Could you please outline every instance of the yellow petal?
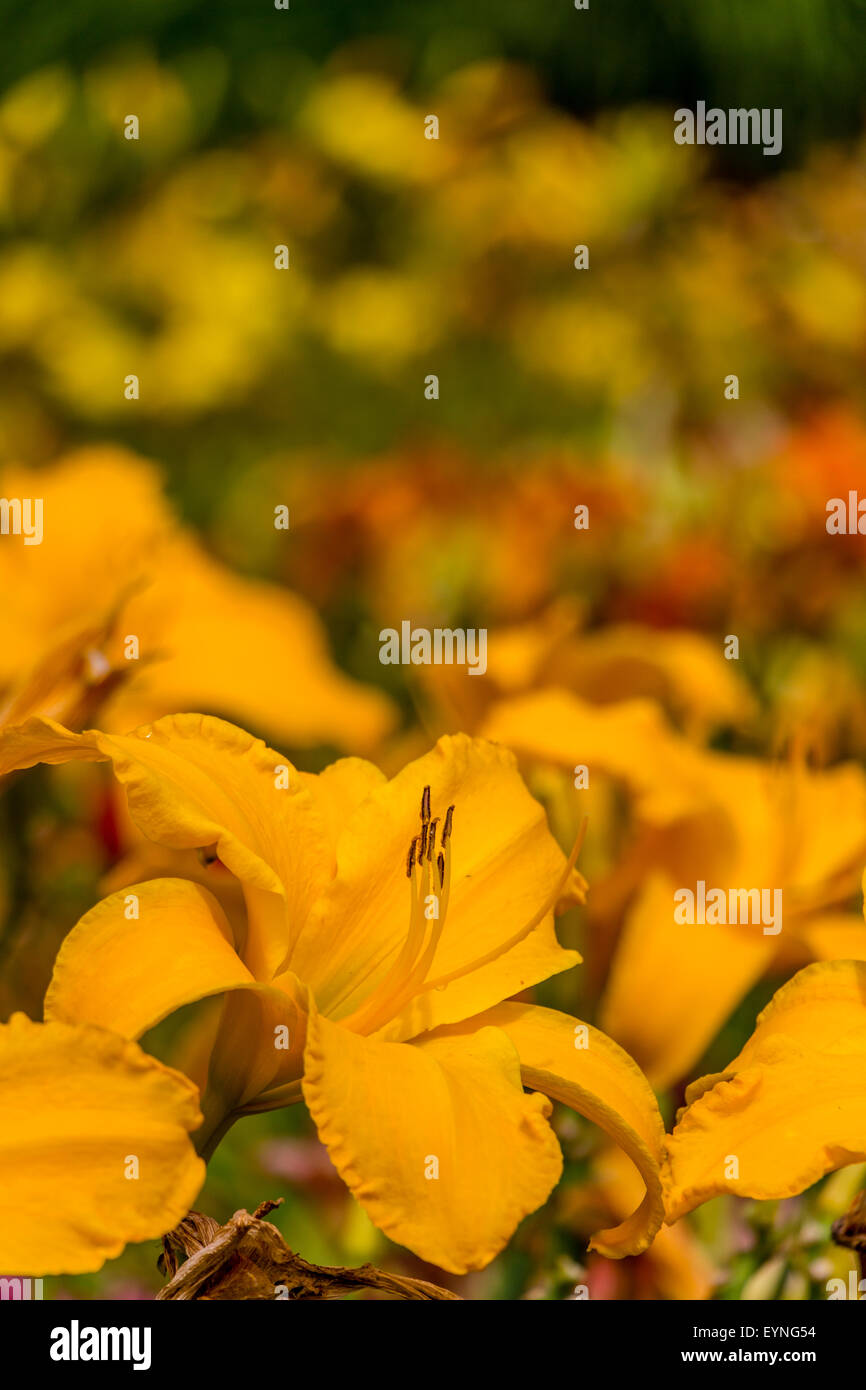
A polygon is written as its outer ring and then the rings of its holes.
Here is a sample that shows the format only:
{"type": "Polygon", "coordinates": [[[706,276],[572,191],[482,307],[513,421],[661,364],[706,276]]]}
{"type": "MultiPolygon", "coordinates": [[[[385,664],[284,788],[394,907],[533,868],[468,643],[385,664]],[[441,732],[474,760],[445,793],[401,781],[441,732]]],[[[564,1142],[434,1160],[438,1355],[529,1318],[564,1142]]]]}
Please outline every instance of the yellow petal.
{"type": "Polygon", "coordinates": [[[551,1105],[540,1096],[527,1097],[522,1090],[518,1057],[513,1044],[497,1029],[484,1028],[471,1037],[432,1039],[421,1044],[391,1043],[360,1037],[318,1016],[310,1021],[303,1088],[307,1104],[338,1171],[371,1218],[386,1234],[428,1261],[456,1274],[483,1267],[501,1250],[522,1218],[542,1204],[560,1176],[562,1155],[546,1119],[551,1105]]]}
{"type": "MultiPolygon", "coordinates": [[[[582,614],[580,604],[572,598],[560,598],[527,621],[496,629],[490,637],[487,675],[490,681],[502,692],[515,692],[541,683],[543,673],[558,650],[567,645],[567,639],[573,636],[581,620],[582,614]]],[[[439,674],[448,675],[449,667],[431,668],[431,676],[439,674]]]]}
{"type": "Polygon", "coordinates": [[[596,707],[563,690],[547,689],[528,696],[499,702],[491,711],[481,732],[510,746],[521,755],[569,769],[579,764],[624,782],[635,799],[635,812],[646,824],[671,830],[668,862],[672,869],[687,858],[678,842],[685,824],[689,826],[692,882],[699,877],[719,886],[777,885],[796,890],[797,907],[817,908],[836,901],[866,854],[866,775],[853,764],[818,772],[769,764],[758,760],[705,751],[690,744],[671,729],[656,706],[643,699],[596,707]]]}
{"type": "Polygon", "coordinates": [[[161,492],[159,476],[151,466],[120,449],[98,447],[77,452],[53,467],[33,472],[22,470],[3,471],[0,497],[43,498],[43,539],[38,546],[0,545],[0,592],[4,596],[0,611],[0,688],[19,677],[23,668],[35,666],[49,646],[103,616],[149,567],[160,568],[164,540],[171,530],[171,516],[161,492]]]}
{"type": "Polygon", "coordinates": [[[664,1126],[653,1091],[633,1059],[601,1031],[559,1011],[507,1001],[474,1018],[433,1035],[463,1036],[478,1028],[495,1027],[508,1035],[518,1051],[524,1085],[563,1103],[602,1128],[629,1157],[642,1178],[645,1190],[641,1203],[619,1226],[596,1233],[590,1247],[611,1258],[639,1254],[650,1245],[663,1220],[661,1165],[663,1154],[664,1126]]]}
{"type": "Polygon", "coordinates": [[[120,692],[109,708],[108,728],[121,730],[178,709],[198,708],[228,713],[241,722],[269,732],[295,746],[323,743],[351,749],[375,748],[394,721],[393,706],[384,694],[347,677],[332,663],[323,626],[313,608],[293,594],[274,585],[242,578],[208,557],[191,538],[182,537],[167,550],[148,590],[128,605],[125,622],[128,633],[151,628],[160,659],[142,665],[134,684],[120,692]]]}
{"type": "Polygon", "coordinates": [[[866,964],[853,960],[834,960],[815,963],[803,969],[777,991],[770,1002],[758,1016],[753,1034],[726,1071],[738,1070],[760,1058],[763,1047],[781,1036],[794,1040],[808,1050],[827,1051],[847,1050],[849,1046],[866,1050],[866,964]]]}
{"type": "Polygon", "coordinates": [[[596,771],[623,781],[634,795],[641,818],[656,824],[666,824],[684,815],[700,811],[706,802],[705,776],[699,773],[698,753],[670,728],[660,711],[648,700],[630,700],[608,706],[595,706],[562,689],[546,689],[529,695],[500,701],[491,710],[481,730],[483,736],[505,744],[520,755],[567,768],[586,764],[591,778],[596,771]]]}
{"type": "MultiPolygon", "coordinates": [[[[775,765],[758,760],[706,752],[700,759],[706,799],[722,809],[735,832],[728,877],[720,886],[776,885],[784,889],[787,914],[818,909],[854,890],[866,850],[866,778],[860,768],[848,764],[817,772],[797,765],[775,765]]],[[[711,880],[698,861],[695,876],[711,880]]]]}
{"type": "Polygon", "coordinates": [[[126,789],[131,813],[140,829],[150,838],[174,848],[196,848],[213,844],[222,862],[243,881],[268,892],[283,893],[286,842],[283,812],[293,796],[302,794],[295,771],[280,755],[237,727],[211,717],[192,714],[170,716],[125,735],[98,735],[98,747],[113,762],[115,774],[126,789]],[[289,785],[281,791],[276,785],[279,766],[285,767],[289,785]]]}
{"type": "Polygon", "coordinates": [[[808,919],[798,926],[798,935],[813,956],[819,960],[866,960],[866,927],[862,919],[848,913],[836,912],[825,912],[808,919]]]}
{"type": "MultiPolygon", "coordinates": [[[[652,1288],[661,1298],[677,1300],[704,1300],[710,1298],[719,1275],[697,1237],[686,1224],[659,1228],[650,1247],[642,1257],[652,1271],[648,1276],[652,1288]]],[[[610,1147],[593,1163],[593,1175],[601,1190],[603,1198],[617,1215],[628,1215],[640,1201],[643,1185],[639,1174],[622,1149],[610,1147]]]]}
{"type": "Polygon", "coordinates": [[[698,633],[621,624],[581,635],[569,644],[554,669],[579,695],[601,704],[643,696],[660,702],[698,737],[717,724],[740,723],[754,712],[754,703],[746,686],[723,655],[721,645],[698,633]]]}
{"type": "Polygon", "coordinates": [[[95,735],[73,733],[54,721],[39,716],[30,718],[21,724],[0,729],[0,775],[34,766],[39,763],[58,764],[73,760],[84,761],[100,761],[104,755],[98,749],[95,735]]]}
{"type": "Polygon", "coordinates": [[[220,859],[245,885],[249,923],[243,958],[256,978],[268,978],[279,968],[290,946],[290,925],[304,923],[310,906],[332,873],[332,855],[324,813],[318,810],[311,791],[287,760],[247,733],[215,717],[191,714],[170,716],[127,735],[106,735],[93,730],[76,736],[47,720],[31,720],[20,730],[0,732],[0,769],[79,757],[111,759],[116,776],[126,789],[131,815],[146,837],[177,850],[215,845],[220,859]]]}
{"type": "Polygon", "coordinates": [[[323,817],[332,851],[333,867],[335,867],[337,845],[346,823],[365,799],[386,782],[385,774],[373,763],[357,757],[338,759],[318,774],[298,773],[300,781],[311,793],[323,817]]]}
{"type": "Polygon", "coordinates": [[[758,1019],[755,1032],[736,1060],[720,1076],[708,1077],[688,1090],[688,1104],[667,1143],[666,1218],[670,1223],[721,1191],[765,1200],[798,1194],[826,1172],[866,1158],[866,963],[834,961],[809,966],[781,989],[758,1019]]]}
{"type": "Polygon", "coordinates": [[[656,1086],[665,1087],[682,1077],[701,1054],[751,985],[762,976],[775,951],[775,937],[762,935],[761,927],[703,924],[685,925],[674,922],[674,883],[662,875],[651,875],[628,912],[599,1016],[603,1027],[633,1055],[656,1086]]]}
{"type": "Polygon", "coordinates": [[[776,810],[783,806],[787,823],[786,874],[782,882],[791,882],[821,904],[826,896],[820,891],[828,881],[849,883],[855,889],[866,852],[866,776],[859,765],[847,763],[825,770],[792,769],[777,799],[776,810]]]}
{"type": "Polygon", "coordinates": [[[188,1080],[144,1054],[138,1046],[101,1029],[56,1023],[38,1025],[17,1014],[9,1024],[0,1027],[0,1169],[0,1266],[8,1273],[43,1276],[96,1270],[129,1242],[156,1238],[174,1226],[189,1210],[204,1180],[205,1166],[196,1156],[188,1135],[200,1122],[196,1088],[188,1080]],[[133,1159],[138,1163],[138,1177],[132,1177],[133,1159]]]}
{"type": "Polygon", "coordinates": [[[102,901],[82,917],[61,944],[45,1000],[45,1019],[98,1025],[135,1039],[182,1005],[253,981],[234,948],[230,927],[218,902],[205,888],[185,880],[159,879],[125,888],[102,901]]]}
{"type": "Polygon", "coordinates": [[[456,979],[443,989],[438,988],[421,994],[399,1011],[377,1035],[390,1040],[402,1040],[467,1017],[510,996],[514,995],[582,962],[578,952],[559,946],[552,912],[520,943],[461,979],[456,979]]]}
{"type": "MultiPolygon", "coordinates": [[[[4,471],[0,496],[44,499],[44,535],[39,546],[3,545],[0,552],[0,693],[62,642],[119,609],[124,619],[112,639],[97,649],[128,677],[101,717],[104,726],[119,732],[177,709],[198,708],[231,715],[297,745],[323,742],[350,749],[374,746],[393,723],[394,709],[383,693],[347,677],[332,663],[322,623],[312,607],[278,586],[245,579],[206,555],[195,537],[179,528],[163,495],[160,474],[151,465],[116,447],[96,447],[80,451],[38,474],[22,470],[4,471]],[[127,661],[123,647],[126,633],[139,638],[140,661],[127,661]]],[[[60,714],[59,688],[40,712],[60,714]]],[[[71,704],[62,714],[71,720],[71,704]]]]}
{"type": "Polygon", "coordinates": [[[100,735],[99,746],[112,760],[116,777],[126,786],[131,815],[146,836],[172,848],[189,848],[215,844],[220,859],[244,884],[248,915],[248,933],[242,956],[252,972],[261,981],[270,978],[285,962],[295,935],[306,921],[312,905],[332,875],[333,857],[325,809],[318,806],[310,778],[303,779],[283,756],[235,726],[210,716],[179,715],[166,717],[127,736],[100,735]]]}
{"type": "MultiPolygon", "coordinates": [[[[315,906],[292,954],[291,969],[313,988],[319,1010],[337,1019],[350,1015],[384,977],[405,940],[409,925],[410,887],[405,868],[409,843],[418,832],[423,787],[430,785],[432,814],[442,820],[450,804],[455,806],[449,851],[453,856],[450,900],[441,939],[429,973],[431,980],[501,950],[542,909],[562,879],[566,860],[547,828],[543,809],[530,795],[516,769],[513,754],[488,743],[459,735],[440,739],[432,751],[407,766],[389,782],[375,787],[347,818],[337,849],[337,872],[315,906]]],[[[459,981],[423,995],[423,1003],[399,1018],[387,1036],[410,1036],[415,1031],[472,1014],[503,997],[575,963],[580,958],[557,947],[549,920],[534,929],[532,943],[459,981]]],[[[573,873],[561,892],[563,907],[583,895],[582,879],[573,873]]]]}

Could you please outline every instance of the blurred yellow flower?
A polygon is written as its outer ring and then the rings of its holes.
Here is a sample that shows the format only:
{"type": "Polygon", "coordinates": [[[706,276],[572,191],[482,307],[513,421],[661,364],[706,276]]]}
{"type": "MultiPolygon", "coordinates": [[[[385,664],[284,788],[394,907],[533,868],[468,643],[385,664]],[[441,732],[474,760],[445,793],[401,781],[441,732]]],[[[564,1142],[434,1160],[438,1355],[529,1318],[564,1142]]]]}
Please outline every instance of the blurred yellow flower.
{"type": "MultiPolygon", "coordinates": [[[[866,848],[866,777],[854,763],[822,771],[702,750],[675,733],[652,702],[634,699],[598,708],[565,691],[546,690],[500,702],[481,726],[484,736],[502,741],[525,758],[571,771],[582,765],[589,770],[589,788],[572,793],[586,799],[599,776],[623,783],[632,797],[632,837],[623,892],[634,892],[618,942],[601,1008],[602,1026],[634,1055],[656,1086],[666,1086],[686,1073],[751,986],[776,963],[818,957],[866,958],[866,927],[847,907],[866,848]],[[765,934],[759,925],[679,924],[674,917],[674,891],[694,887],[698,880],[723,889],[779,889],[785,912],[778,933],[765,934]],[[643,1005],[649,995],[655,1002],[651,1011],[643,1005]]],[[[612,880],[624,873],[615,865],[612,880]]]]}
{"type": "Polygon", "coordinates": [[[427,181],[441,173],[443,157],[450,163],[450,154],[443,156],[438,142],[425,139],[424,126],[425,112],[412,106],[396,89],[395,84],[383,74],[347,72],[318,83],[301,114],[300,127],[327,156],[370,177],[399,185],[427,181]]]}
{"type": "MultiPolygon", "coordinates": [[[[343,676],[329,659],[323,630],[315,612],[296,596],[271,585],[239,577],[205,553],[194,536],[177,525],[161,492],[157,473],[141,460],[116,449],[96,448],[78,453],[46,471],[6,470],[0,484],[4,497],[43,499],[42,544],[26,546],[21,537],[5,537],[0,548],[0,586],[5,596],[0,617],[0,722],[19,722],[36,712],[72,723],[93,717],[99,705],[107,727],[122,730],[186,704],[233,713],[298,745],[322,743],[366,749],[378,742],[392,718],[386,697],[343,676]]],[[[262,516],[262,528],[273,527],[273,515],[262,516]]]]}
{"type": "MultiPolygon", "coordinates": [[[[756,704],[733,663],[724,659],[722,644],[698,632],[681,629],[659,629],[637,624],[611,624],[595,629],[581,630],[582,613],[578,604],[561,599],[530,621],[490,631],[486,680],[466,681],[464,673],[443,668],[431,673],[431,685],[447,683],[449,702],[459,708],[470,695],[482,695],[487,705],[487,717],[498,733],[487,735],[508,742],[511,731],[523,747],[527,744],[507,699],[529,691],[563,690],[599,707],[637,699],[656,702],[692,740],[701,745],[720,728],[744,726],[756,713],[756,704]]],[[[540,725],[539,737],[548,739],[540,725]]]]}

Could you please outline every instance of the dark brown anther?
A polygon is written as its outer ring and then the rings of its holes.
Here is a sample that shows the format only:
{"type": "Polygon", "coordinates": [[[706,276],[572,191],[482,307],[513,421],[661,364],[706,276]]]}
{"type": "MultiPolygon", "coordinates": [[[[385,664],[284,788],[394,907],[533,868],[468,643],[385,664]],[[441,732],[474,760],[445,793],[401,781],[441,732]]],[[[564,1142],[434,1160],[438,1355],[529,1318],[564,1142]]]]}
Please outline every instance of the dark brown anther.
{"type": "Polygon", "coordinates": [[[431,814],[431,789],[428,784],[423,791],[421,806],[421,818],[422,822],[425,826],[429,823],[431,814]]]}
{"type": "Polygon", "coordinates": [[[427,858],[428,862],[432,861],[433,853],[435,847],[436,829],[440,819],[437,817],[430,822],[427,844],[427,858]]]}
{"type": "Polygon", "coordinates": [[[440,851],[437,857],[437,866],[439,871],[440,891],[444,885],[445,863],[444,854],[440,851]]]}
{"type": "Polygon", "coordinates": [[[448,807],[443,828],[441,840],[443,849],[445,848],[450,837],[452,829],[452,820],[455,807],[453,804],[448,807]]]}
{"type": "Polygon", "coordinates": [[[417,842],[417,837],[411,841],[407,855],[406,876],[411,879],[415,861],[417,842]]]}
{"type": "Polygon", "coordinates": [[[419,852],[418,854],[419,864],[426,854],[427,844],[428,826],[425,822],[422,826],[420,834],[418,838],[419,842],[419,852]]]}

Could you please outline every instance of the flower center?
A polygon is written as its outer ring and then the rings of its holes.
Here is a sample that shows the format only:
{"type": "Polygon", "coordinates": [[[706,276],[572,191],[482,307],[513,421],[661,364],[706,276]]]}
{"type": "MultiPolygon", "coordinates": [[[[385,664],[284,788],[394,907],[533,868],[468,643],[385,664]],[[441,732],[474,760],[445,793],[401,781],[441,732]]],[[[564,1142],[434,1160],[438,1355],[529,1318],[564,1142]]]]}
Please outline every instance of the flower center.
{"type": "Polygon", "coordinates": [[[400,952],[387,974],[373,992],[353,1014],[341,1022],[352,1031],[368,1034],[375,1031],[391,1018],[423,987],[443,931],[449,902],[451,882],[451,861],[450,844],[455,806],[448,807],[439,833],[440,817],[431,817],[431,788],[425,785],[421,801],[419,833],[411,840],[406,857],[406,874],[410,884],[410,905],[409,928],[400,952]]]}
{"type": "Polygon", "coordinates": [[[438,817],[432,819],[430,787],[425,786],[421,803],[421,830],[410,843],[406,859],[406,875],[410,882],[410,913],[409,928],[401,950],[383,980],[353,1013],[340,1021],[345,1028],[367,1035],[376,1032],[419,994],[441,989],[491,963],[521,943],[555,907],[570,881],[577,892],[577,900],[584,901],[586,884],[581,875],[573,878],[574,868],[586,833],[587,821],[585,817],[557,884],[533,916],[508,938],[485,953],[439,976],[428,977],[444,928],[451,888],[451,855],[450,850],[454,805],[448,807],[437,846],[438,817]]]}

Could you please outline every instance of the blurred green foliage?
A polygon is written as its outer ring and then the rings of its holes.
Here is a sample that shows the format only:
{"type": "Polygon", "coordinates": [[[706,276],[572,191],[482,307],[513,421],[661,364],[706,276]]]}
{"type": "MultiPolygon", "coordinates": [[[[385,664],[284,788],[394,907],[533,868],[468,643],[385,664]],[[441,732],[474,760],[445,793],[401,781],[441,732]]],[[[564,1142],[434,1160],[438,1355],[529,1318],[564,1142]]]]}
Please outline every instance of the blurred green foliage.
{"type": "MultiPolygon", "coordinates": [[[[229,58],[232,80],[220,117],[221,128],[239,134],[255,120],[255,105],[296,77],[300,56],[319,64],[338,46],[384,40],[415,90],[423,88],[469,62],[497,57],[538,64],[552,99],[583,117],[601,109],[648,101],[785,107],[786,141],[782,164],[798,159],[811,141],[852,135],[863,117],[862,70],[866,47],[866,2],[859,0],[671,0],[655,5],[642,0],[592,0],[589,11],[576,14],[570,0],[473,0],[429,0],[409,5],[403,0],[292,0],[291,11],[276,16],[284,30],[277,30],[271,0],[171,0],[69,0],[61,6],[35,6],[24,0],[1,0],[0,15],[4,38],[0,59],[0,89],[37,68],[60,60],[82,66],[113,45],[151,39],[165,61],[211,46],[229,58]]],[[[731,169],[767,172],[751,150],[730,148],[721,156],[731,169]]]]}

